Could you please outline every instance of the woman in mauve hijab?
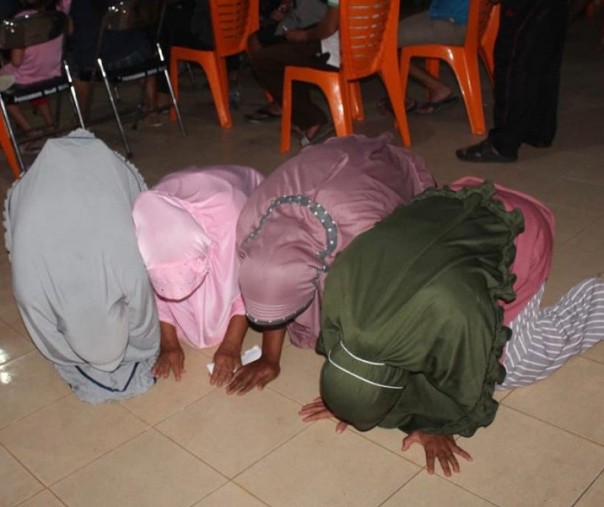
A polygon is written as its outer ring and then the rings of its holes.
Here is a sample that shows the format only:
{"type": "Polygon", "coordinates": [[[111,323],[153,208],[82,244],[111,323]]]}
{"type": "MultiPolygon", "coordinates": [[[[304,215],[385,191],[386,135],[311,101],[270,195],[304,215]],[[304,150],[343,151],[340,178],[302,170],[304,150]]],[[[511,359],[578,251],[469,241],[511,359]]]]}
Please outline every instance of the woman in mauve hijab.
{"type": "Polygon", "coordinates": [[[241,368],[239,357],[243,343],[225,339],[216,355],[230,357],[231,363],[225,361],[221,379],[228,384],[227,392],[243,394],[255,387],[261,388],[278,376],[281,351],[286,330],[295,346],[313,348],[319,335],[320,323],[320,306],[325,277],[335,257],[359,234],[370,228],[400,205],[409,202],[412,197],[433,185],[433,179],[421,158],[407,150],[390,145],[391,136],[385,135],[375,138],[354,135],[341,138],[332,138],[323,144],[306,148],[272,173],[254,193],[243,208],[237,227],[237,241],[240,260],[240,284],[248,318],[263,330],[262,358],[241,368]]]}
{"type": "Polygon", "coordinates": [[[64,138],[48,140],[33,165],[8,193],[5,206],[6,244],[10,257],[15,298],[29,335],[42,354],[53,363],[57,371],[80,399],[93,403],[122,399],[143,393],[156,383],[151,371],[159,349],[159,326],[152,290],[137,245],[131,213],[134,200],[146,187],[137,169],[88,132],[79,130],[64,138]]]}
{"type": "MultiPolygon", "coordinates": [[[[153,371],[157,377],[168,377],[172,371],[178,381],[184,371],[184,355],[180,340],[195,348],[206,348],[220,343],[226,337],[238,341],[242,340],[248,325],[238,283],[239,265],[236,249],[236,223],[245,202],[262,180],[262,176],[250,167],[226,166],[193,167],[167,175],[157,185],[139,196],[134,206],[133,215],[139,247],[155,293],[159,314],[161,334],[160,354],[153,371]]],[[[216,372],[220,372],[224,357],[218,356],[216,372]]],[[[218,377],[214,375],[210,382],[215,383],[218,377]]]]}
{"type": "Polygon", "coordinates": [[[370,231],[358,237],[334,263],[326,282],[323,304],[321,337],[316,349],[326,356],[320,378],[320,397],[299,411],[306,422],[335,415],[341,421],[336,428],[340,433],[348,423],[363,431],[376,427],[397,428],[407,433],[402,450],[418,442],[425,448],[428,473],[434,473],[436,459],[447,477],[460,470],[456,455],[470,460],[470,455],[456,444],[455,435],[468,437],[494,420],[498,406],[493,396],[495,388],[507,389],[533,383],[552,374],[573,356],[589,349],[604,338],[604,281],[594,277],[575,286],[552,307],[539,308],[551,264],[554,236],[554,219],[550,210],[531,196],[473,178],[465,178],[443,189],[430,189],[406,207],[401,207],[370,231]]]}

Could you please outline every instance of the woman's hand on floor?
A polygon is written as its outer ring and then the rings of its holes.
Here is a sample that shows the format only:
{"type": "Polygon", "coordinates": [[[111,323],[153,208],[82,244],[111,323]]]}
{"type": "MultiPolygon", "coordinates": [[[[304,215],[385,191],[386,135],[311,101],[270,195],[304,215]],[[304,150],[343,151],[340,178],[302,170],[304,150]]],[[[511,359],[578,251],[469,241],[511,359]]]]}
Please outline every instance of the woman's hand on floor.
{"type": "Polygon", "coordinates": [[[452,477],[452,472],[459,473],[460,469],[459,463],[455,455],[461,456],[468,461],[472,461],[471,455],[457,445],[452,435],[442,435],[430,434],[419,431],[414,431],[402,440],[402,450],[405,451],[409,449],[413,443],[419,443],[424,447],[428,473],[432,475],[435,471],[435,461],[437,458],[446,477],[452,477]]]}
{"type": "MultiPolygon", "coordinates": [[[[310,422],[333,417],[337,419],[334,414],[330,411],[324,403],[323,399],[319,396],[310,403],[303,406],[298,413],[304,422],[310,422]]],[[[338,419],[338,422],[336,426],[336,433],[341,433],[347,429],[348,424],[338,419]]]]}
{"type": "Polygon", "coordinates": [[[160,353],[156,362],[152,369],[152,374],[157,378],[169,378],[171,370],[173,373],[176,381],[180,381],[183,373],[185,373],[184,363],[185,359],[183,350],[178,344],[174,347],[162,347],[160,353]]]}
{"type": "Polygon", "coordinates": [[[233,379],[235,371],[239,370],[241,367],[241,348],[237,346],[231,346],[227,341],[223,341],[213,357],[214,365],[214,369],[212,374],[210,377],[210,384],[219,387],[228,384],[233,379]]]}
{"type": "Polygon", "coordinates": [[[280,366],[278,362],[274,362],[267,359],[264,356],[259,359],[242,367],[235,372],[233,378],[227,386],[227,394],[234,394],[243,395],[255,388],[262,389],[271,381],[278,377],[280,370],[280,366]]]}

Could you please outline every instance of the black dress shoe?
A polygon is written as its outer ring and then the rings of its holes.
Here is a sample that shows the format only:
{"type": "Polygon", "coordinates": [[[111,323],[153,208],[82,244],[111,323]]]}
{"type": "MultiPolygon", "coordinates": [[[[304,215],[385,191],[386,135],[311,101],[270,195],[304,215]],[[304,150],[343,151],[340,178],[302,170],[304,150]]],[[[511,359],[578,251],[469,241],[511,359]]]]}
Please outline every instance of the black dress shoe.
{"type": "Polygon", "coordinates": [[[552,142],[543,141],[535,140],[525,140],[527,141],[523,141],[523,143],[536,148],[548,148],[552,146],[552,142]]]}
{"type": "Polygon", "coordinates": [[[509,163],[517,161],[517,155],[504,155],[498,152],[489,139],[488,138],[478,144],[456,150],[456,154],[459,159],[467,162],[484,163],[509,163]]]}

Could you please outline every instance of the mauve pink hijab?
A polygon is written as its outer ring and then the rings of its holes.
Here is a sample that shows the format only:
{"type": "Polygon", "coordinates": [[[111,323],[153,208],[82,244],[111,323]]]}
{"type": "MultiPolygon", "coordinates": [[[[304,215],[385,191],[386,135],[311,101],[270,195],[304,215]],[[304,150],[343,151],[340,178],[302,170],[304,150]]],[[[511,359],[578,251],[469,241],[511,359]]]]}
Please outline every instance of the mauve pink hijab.
{"type": "MultiPolygon", "coordinates": [[[[525,230],[515,239],[516,255],[511,270],[517,277],[513,287],[517,297],[510,303],[500,303],[504,311],[504,324],[508,325],[517,316],[545,282],[549,274],[551,267],[555,230],[555,221],[552,212],[542,203],[533,197],[523,193],[495,184],[496,193],[494,197],[502,202],[507,212],[517,208],[523,213],[525,224],[525,230]]],[[[449,185],[454,190],[459,190],[464,187],[481,185],[485,180],[474,177],[465,177],[449,185]]]]}
{"type": "Polygon", "coordinates": [[[320,145],[308,147],[274,171],[254,193],[243,208],[237,227],[237,244],[241,260],[240,283],[248,317],[259,325],[272,326],[287,323],[291,341],[300,347],[314,347],[320,330],[320,303],[326,274],[335,256],[357,236],[391,213],[399,205],[409,202],[413,197],[435,183],[420,157],[405,149],[390,145],[391,135],[385,134],[375,138],[356,135],[331,139],[320,145]]]}
{"type": "Polygon", "coordinates": [[[194,167],[168,175],[150,190],[141,194],[134,205],[133,215],[139,247],[155,292],[160,320],[175,326],[180,339],[197,348],[214,345],[222,340],[231,317],[245,314],[238,284],[239,263],[236,252],[236,222],[246,200],[264,178],[252,168],[237,166],[214,166],[205,168],[194,167]]]}

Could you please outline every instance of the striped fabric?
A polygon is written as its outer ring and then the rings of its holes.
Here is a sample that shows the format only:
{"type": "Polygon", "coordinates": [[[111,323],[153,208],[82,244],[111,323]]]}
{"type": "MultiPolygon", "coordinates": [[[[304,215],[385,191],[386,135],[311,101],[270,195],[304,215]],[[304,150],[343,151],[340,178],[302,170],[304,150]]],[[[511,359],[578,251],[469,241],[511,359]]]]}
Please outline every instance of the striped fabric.
{"type": "Polygon", "coordinates": [[[585,351],[604,339],[604,282],[595,277],[580,283],[563,296],[560,301],[553,306],[540,310],[540,304],[544,290],[544,285],[522,311],[510,324],[512,336],[506,347],[503,363],[507,371],[506,379],[497,389],[507,389],[533,383],[550,375],[564,364],[568,359],[585,351]]]}

